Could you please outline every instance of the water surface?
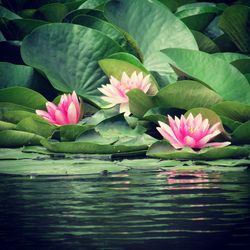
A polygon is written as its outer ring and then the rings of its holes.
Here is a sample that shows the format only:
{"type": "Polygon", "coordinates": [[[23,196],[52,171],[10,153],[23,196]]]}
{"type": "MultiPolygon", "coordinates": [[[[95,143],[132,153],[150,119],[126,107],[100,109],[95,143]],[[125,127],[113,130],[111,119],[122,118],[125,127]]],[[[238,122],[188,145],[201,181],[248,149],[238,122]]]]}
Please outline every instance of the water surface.
{"type": "Polygon", "coordinates": [[[74,249],[175,249],[249,249],[250,227],[250,171],[232,172],[177,171],[171,171],[162,172],[133,172],[103,176],[49,177],[24,177],[0,175],[0,228],[1,249],[74,249]]]}

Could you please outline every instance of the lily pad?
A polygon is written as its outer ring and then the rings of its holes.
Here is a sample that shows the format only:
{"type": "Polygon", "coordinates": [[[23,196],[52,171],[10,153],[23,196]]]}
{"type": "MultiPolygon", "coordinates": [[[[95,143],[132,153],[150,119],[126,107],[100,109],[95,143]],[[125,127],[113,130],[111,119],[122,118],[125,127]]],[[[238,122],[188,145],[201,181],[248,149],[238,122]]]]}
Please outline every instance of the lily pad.
{"type": "Polygon", "coordinates": [[[16,125],[12,123],[3,121],[0,121],[0,131],[5,130],[11,130],[16,128],[16,125]]]}
{"type": "Polygon", "coordinates": [[[197,107],[211,107],[212,105],[222,101],[222,97],[216,93],[199,82],[187,80],[182,80],[184,81],[179,81],[175,83],[170,84],[160,90],[154,98],[154,101],[161,107],[172,107],[186,110],[197,107]]]}
{"type": "Polygon", "coordinates": [[[206,148],[202,149],[199,151],[195,151],[190,148],[185,148],[180,150],[176,150],[165,141],[159,141],[152,145],[149,149],[147,153],[147,156],[159,158],[164,159],[176,159],[205,160],[214,160],[219,159],[232,158],[247,157],[249,154],[249,149],[245,147],[235,146],[229,146],[221,148],[206,148]]]}
{"type": "Polygon", "coordinates": [[[48,101],[40,94],[30,89],[22,87],[12,87],[8,88],[2,89],[0,91],[0,102],[8,102],[27,107],[33,109],[44,109],[45,107],[45,103],[48,101]]]}
{"type": "Polygon", "coordinates": [[[234,143],[239,144],[250,144],[250,121],[243,123],[242,125],[238,126],[232,134],[232,139],[234,143]]]}
{"type": "Polygon", "coordinates": [[[83,26],[72,24],[48,24],[38,28],[25,38],[22,44],[21,51],[22,56],[25,63],[34,67],[44,72],[54,87],[55,88],[63,92],[71,92],[75,90],[77,94],[90,101],[94,100],[91,96],[100,96],[100,92],[96,89],[106,83],[107,79],[99,67],[97,61],[110,55],[123,49],[114,41],[100,32],[83,26]],[[64,60],[66,54],[68,60],[64,60]]]}
{"type": "Polygon", "coordinates": [[[222,60],[204,52],[185,49],[172,48],[163,50],[163,51],[169,58],[170,62],[173,67],[178,69],[180,74],[187,75],[204,83],[211,88],[226,100],[237,101],[247,104],[250,104],[250,87],[248,82],[244,75],[233,66],[222,60]]]}
{"type": "Polygon", "coordinates": [[[35,134],[21,131],[11,130],[5,130],[0,132],[0,139],[1,137],[0,143],[0,147],[19,147],[25,145],[40,145],[40,140],[44,138],[40,136],[35,134]]]}
{"type": "Polygon", "coordinates": [[[222,15],[219,22],[219,26],[231,39],[242,52],[250,52],[250,40],[249,25],[249,21],[250,7],[241,5],[232,5],[225,10],[222,15]]]}

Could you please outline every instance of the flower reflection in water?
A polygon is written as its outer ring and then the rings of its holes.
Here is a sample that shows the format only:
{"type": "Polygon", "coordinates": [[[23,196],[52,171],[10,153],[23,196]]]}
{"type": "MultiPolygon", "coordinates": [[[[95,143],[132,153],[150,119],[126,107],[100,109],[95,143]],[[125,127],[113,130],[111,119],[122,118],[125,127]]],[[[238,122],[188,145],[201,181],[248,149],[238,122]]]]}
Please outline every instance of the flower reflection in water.
{"type": "Polygon", "coordinates": [[[115,190],[129,190],[130,181],[129,180],[125,180],[129,177],[129,174],[125,173],[121,173],[123,174],[119,174],[111,175],[111,177],[116,178],[119,180],[113,181],[110,183],[113,185],[115,186],[110,189],[115,190]]]}
{"type": "Polygon", "coordinates": [[[210,189],[212,188],[215,189],[219,187],[213,184],[216,182],[219,182],[219,177],[217,173],[209,174],[207,173],[202,171],[180,170],[168,170],[170,171],[159,172],[158,177],[162,178],[167,177],[166,181],[167,181],[168,186],[167,187],[168,190],[178,190],[199,189],[210,189]]]}

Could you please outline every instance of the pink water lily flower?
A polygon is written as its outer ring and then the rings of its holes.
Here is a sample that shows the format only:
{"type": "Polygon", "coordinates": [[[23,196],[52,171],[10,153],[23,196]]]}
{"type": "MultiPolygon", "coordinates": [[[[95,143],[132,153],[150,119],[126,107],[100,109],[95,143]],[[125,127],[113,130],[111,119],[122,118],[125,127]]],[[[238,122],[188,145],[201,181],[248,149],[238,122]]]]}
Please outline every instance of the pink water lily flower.
{"type": "Polygon", "coordinates": [[[176,116],[174,120],[171,116],[168,116],[169,126],[165,123],[159,121],[160,127],[157,127],[157,129],[164,138],[169,141],[172,146],[177,149],[188,147],[195,149],[198,149],[206,147],[223,147],[232,143],[228,142],[208,142],[221,133],[219,128],[220,122],[217,123],[210,127],[208,119],[202,119],[202,115],[200,113],[195,117],[190,113],[186,119],[182,114],[180,119],[176,116]]]}
{"type": "Polygon", "coordinates": [[[150,74],[145,77],[144,77],[142,71],[138,74],[134,71],[130,78],[124,71],[121,78],[121,80],[119,80],[112,76],[110,78],[110,83],[112,84],[102,85],[102,88],[98,88],[98,90],[104,94],[105,96],[102,97],[103,100],[109,103],[113,106],[119,104],[120,106],[120,113],[125,113],[125,115],[129,115],[130,114],[129,105],[129,99],[126,93],[131,90],[136,88],[142,90],[145,94],[149,90],[150,86],[151,85],[149,81],[150,79],[150,74]]]}
{"type": "Polygon", "coordinates": [[[36,114],[40,116],[48,121],[53,124],[58,125],[77,124],[81,118],[81,105],[75,92],[74,90],[72,94],[65,95],[67,94],[62,95],[59,104],[57,105],[51,102],[47,102],[46,104],[47,110],[48,112],[41,110],[36,110],[36,114]]]}

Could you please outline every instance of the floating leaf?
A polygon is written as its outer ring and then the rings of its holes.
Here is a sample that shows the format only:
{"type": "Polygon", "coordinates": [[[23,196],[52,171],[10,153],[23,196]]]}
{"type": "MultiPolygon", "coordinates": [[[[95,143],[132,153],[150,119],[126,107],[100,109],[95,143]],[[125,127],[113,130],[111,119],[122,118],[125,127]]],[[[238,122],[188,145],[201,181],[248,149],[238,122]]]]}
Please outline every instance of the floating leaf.
{"type": "MultiPolygon", "coordinates": [[[[37,115],[35,113],[23,110],[4,110],[1,115],[1,119],[5,121],[13,123],[17,123],[26,118],[31,117],[35,117],[36,119],[37,115]]],[[[15,109],[15,106],[14,107],[15,109]]]]}
{"type": "Polygon", "coordinates": [[[202,149],[199,151],[195,151],[190,148],[185,148],[181,150],[176,150],[165,141],[159,141],[152,145],[149,149],[147,153],[148,156],[153,157],[164,159],[181,159],[202,160],[200,159],[207,160],[211,160],[229,158],[247,157],[249,153],[249,149],[245,147],[235,146],[230,146],[219,148],[206,148],[202,149]]]}
{"type": "Polygon", "coordinates": [[[9,20],[16,19],[22,18],[21,17],[7,9],[2,6],[0,6],[0,18],[5,18],[9,20]]]}
{"type": "Polygon", "coordinates": [[[0,131],[5,130],[11,130],[16,128],[16,125],[15,124],[3,121],[0,121],[0,131]]]}
{"type": "Polygon", "coordinates": [[[212,55],[218,58],[222,59],[229,63],[239,60],[244,59],[249,59],[249,57],[243,54],[230,52],[226,52],[222,53],[215,53],[212,55]]]}
{"type": "Polygon", "coordinates": [[[169,57],[171,65],[179,70],[185,74],[204,83],[210,87],[226,100],[238,101],[243,103],[250,104],[250,87],[248,82],[244,75],[233,66],[222,60],[204,52],[191,50],[174,48],[162,50],[169,57]]]}
{"type": "Polygon", "coordinates": [[[71,159],[63,160],[38,160],[34,161],[34,160],[23,159],[18,161],[13,160],[11,161],[7,161],[5,160],[1,161],[0,173],[3,174],[26,175],[36,176],[37,175],[42,176],[40,175],[50,176],[61,175],[65,176],[72,175],[95,174],[102,174],[115,173],[124,171],[128,170],[128,167],[118,165],[110,161],[92,160],[85,161],[81,160],[69,160],[71,159]]]}
{"type": "Polygon", "coordinates": [[[21,131],[9,130],[5,130],[0,132],[0,139],[1,137],[0,143],[0,147],[19,147],[25,145],[40,145],[40,140],[44,138],[36,134],[21,131]]]}
{"type": "Polygon", "coordinates": [[[22,120],[18,123],[16,129],[19,130],[28,132],[36,134],[46,138],[52,135],[53,132],[56,128],[56,126],[49,123],[45,120],[41,118],[36,115],[35,117],[29,117],[22,120]]]}

